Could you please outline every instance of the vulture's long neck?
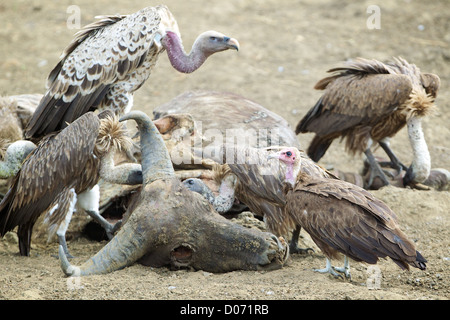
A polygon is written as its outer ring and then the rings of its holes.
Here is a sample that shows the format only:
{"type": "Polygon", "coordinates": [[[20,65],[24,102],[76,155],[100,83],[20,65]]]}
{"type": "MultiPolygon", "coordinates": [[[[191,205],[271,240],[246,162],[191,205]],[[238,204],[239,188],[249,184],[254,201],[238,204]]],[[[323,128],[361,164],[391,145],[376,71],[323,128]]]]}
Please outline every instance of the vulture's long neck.
{"type": "Polygon", "coordinates": [[[167,51],[168,56],[171,63],[174,68],[180,72],[185,73],[191,73],[199,68],[204,62],[208,56],[199,48],[198,43],[198,39],[195,41],[190,53],[187,55],[184,49],[180,38],[177,34],[173,32],[167,31],[163,41],[164,46],[167,51]]]}
{"type": "Polygon", "coordinates": [[[298,160],[295,161],[294,164],[287,164],[286,167],[285,178],[285,182],[289,183],[294,188],[297,182],[297,177],[300,171],[300,162],[299,158],[297,157],[298,160]]]}
{"type": "Polygon", "coordinates": [[[408,133],[410,142],[413,152],[414,157],[411,165],[415,176],[414,181],[420,183],[424,181],[428,178],[431,168],[431,160],[427,145],[424,136],[422,129],[421,121],[421,117],[417,117],[413,116],[407,122],[408,133]]]}

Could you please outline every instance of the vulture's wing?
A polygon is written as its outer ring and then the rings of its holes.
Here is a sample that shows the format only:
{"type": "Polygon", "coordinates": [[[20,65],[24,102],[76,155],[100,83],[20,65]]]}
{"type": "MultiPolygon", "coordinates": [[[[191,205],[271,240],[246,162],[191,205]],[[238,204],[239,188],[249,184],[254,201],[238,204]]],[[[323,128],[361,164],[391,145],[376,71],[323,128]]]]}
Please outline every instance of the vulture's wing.
{"type": "Polygon", "coordinates": [[[233,173],[237,176],[239,183],[244,191],[248,194],[252,194],[255,198],[257,197],[266,201],[274,202],[284,206],[285,200],[282,192],[284,183],[283,184],[285,173],[284,164],[282,164],[278,161],[267,161],[267,159],[269,152],[263,149],[237,147],[238,152],[234,161],[227,163],[233,173]]]}
{"type": "MultiPolygon", "coordinates": [[[[81,179],[85,173],[86,163],[92,159],[96,140],[98,135],[100,122],[97,116],[90,112],[85,114],[59,133],[45,137],[34,151],[28,156],[20,170],[15,177],[9,190],[0,204],[0,234],[3,235],[18,225],[25,223],[48,210],[50,205],[54,203],[60,193],[73,187],[77,179],[81,179]]],[[[62,208],[52,208],[56,210],[65,210],[62,208]]]]}
{"type": "Polygon", "coordinates": [[[173,18],[165,6],[145,8],[131,15],[103,16],[101,20],[88,25],[78,32],[73,40],[62,54],[60,61],[50,73],[47,84],[48,90],[40,102],[26,132],[27,137],[39,137],[43,135],[63,128],[77,118],[91,109],[97,107],[114,85],[119,82],[126,83],[128,88],[136,88],[146,80],[133,73],[145,63],[147,68],[152,67],[156,61],[158,52],[163,50],[159,40],[165,31],[166,24],[161,23],[161,15],[173,18]],[[134,80],[141,83],[132,83],[134,80]]]}
{"type": "MultiPolygon", "coordinates": [[[[390,257],[403,268],[408,268],[402,261],[415,261],[416,251],[413,244],[397,227],[395,215],[388,206],[363,189],[337,179],[319,179],[298,184],[294,190],[287,195],[288,203],[285,210],[295,214],[301,225],[325,252],[327,252],[327,246],[318,244],[323,243],[344,253],[351,258],[357,261],[365,261],[369,263],[376,263],[378,257],[390,257]]],[[[332,252],[328,252],[332,257],[332,252]]]]}
{"type": "Polygon", "coordinates": [[[338,74],[322,79],[316,84],[315,88],[326,90],[322,96],[297,125],[295,133],[314,132],[321,137],[350,128],[357,125],[370,125],[375,123],[392,112],[401,104],[407,100],[412,90],[412,84],[410,79],[407,75],[397,74],[391,74],[389,68],[377,62],[379,64],[356,64],[347,68],[337,68],[329,70],[329,72],[338,72],[338,74]]]}

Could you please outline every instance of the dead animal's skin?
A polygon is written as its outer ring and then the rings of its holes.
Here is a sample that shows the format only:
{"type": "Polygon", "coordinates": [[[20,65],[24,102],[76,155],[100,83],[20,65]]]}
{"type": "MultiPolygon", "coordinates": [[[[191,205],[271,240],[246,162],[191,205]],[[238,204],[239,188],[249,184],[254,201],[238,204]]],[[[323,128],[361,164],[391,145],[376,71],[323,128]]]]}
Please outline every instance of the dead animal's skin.
{"type": "Polygon", "coordinates": [[[270,270],[282,267],[288,256],[288,248],[284,240],[272,234],[246,228],[229,221],[212,210],[211,206],[198,194],[185,188],[175,174],[168,152],[160,135],[153,123],[143,112],[133,111],[124,116],[122,120],[134,119],[139,126],[142,154],[143,185],[141,191],[136,195],[123,220],[124,224],[111,241],[94,256],[78,267],[70,265],[60,247],[61,268],[67,276],[79,276],[108,273],[131,265],[137,262],[153,267],[170,266],[176,268],[187,267],[212,272],[226,272],[240,269],[247,270],[270,270]]]}

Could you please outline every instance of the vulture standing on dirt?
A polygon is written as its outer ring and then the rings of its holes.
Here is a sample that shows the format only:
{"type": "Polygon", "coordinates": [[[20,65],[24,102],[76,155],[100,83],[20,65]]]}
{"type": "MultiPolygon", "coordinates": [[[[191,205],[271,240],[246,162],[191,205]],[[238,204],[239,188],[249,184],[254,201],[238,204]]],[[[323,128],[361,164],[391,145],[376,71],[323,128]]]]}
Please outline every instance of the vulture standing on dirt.
{"type": "Polygon", "coordinates": [[[118,116],[131,110],[133,99],[133,92],[141,87],[147,79],[156,63],[160,53],[166,50],[172,66],[180,72],[191,73],[200,67],[208,57],[214,53],[230,49],[239,50],[238,41],[215,31],[207,31],[199,35],[194,43],[190,53],[186,54],[182,45],[180,34],[176,20],[165,5],[147,7],[133,14],[127,15],[103,16],[101,20],[88,25],[76,34],[73,40],[64,51],[59,62],[49,75],[47,83],[48,88],[27,128],[26,138],[38,138],[46,134],[62,129],[87,111],[95,109],[113,109],[118,116]]]}
{"type": "Polygon", "coordinates": [[[309,175],[301,172],[303,158],[295,147],[289,147],[269,156],[269,158],[275,158],[286,164],[285,185],[284,194],[286,201],[285,214],[307,231],[312,239],[327,257],[327,267],[316,271],[328,272],[336,276],[338,275],[334,270],[329,259],[337,257],[339,252],[345,255],[345,261],[344,268],[335,268],[336,271],[344,272],[346,277],[350,277],[350,270],[348,258],[358,261],[363,261],[370,264],[376,264],[379,258],[389,257],[402,269],[409,269],[409,265],[425,271],[426,261],[416,249],[414,244],[400,229],[396,221],[396,216],[388,206],[364,189],[350,183],[337,179],[325,179],[309,175]]]}
{"type": "Polygon", "coordinates": [[[437,75],[420,72],[419,68],[401,58],[396,58],[390,63],[384,63],[374,60],[359,58],[345,66],[328,70],[336,74],[321,80],[315,85],[315,89],[326,91],[315,105],[296,126],[296,134],[314,131],[315,135],[307,151],[308,155],[316,162],[320,160],[334,139],[340,137],[346,139],[346,149],[353,153],[364,152],[372,168],[372,174],[368,183],[369,187],[375,177],[379,177],[385,185],[389,184],[388,180],[375,159],[370,149],[373,143],[378,143],[384,150],[390,158],[391,166],[399,171],[408,170],[403,180],[404,185],[413,185],[423,182],[429,175],[431,162],[426,142],[421,127],[422,118],[432,111],[441,80],[437,75]],[[413,160],[409,168],[401,163],[389,146],[389,139],[401,129],[407,124],[409,138],[413,152],[413,160]]]}
{"type": "Polygon", "coordinates": [[[69,257],[65,238],[65,234],[73,212],[77,203],[104,227],[107,232],[112,233],[118,225],[113,226],[100,216],[98,212],[99,199],[97,183],[100,177],[110,182],[128,184],[135,184],[142,183],[142,174],[140,165],[129,163],[114,167],[113,157],[116,151],[125,150],[131,146],[131,141],[110,109],[98,115],[88,112],[58,133],[47,135],[30,154],[13,180],[10,188],[0,204],[0,236],[18,226],[18,232],[20,255],[29,256],[32,231],[34,225],[39,216],[45,214],[44,222],[49,226],[49,239],[56,233],[60,243],[69,257]]]}

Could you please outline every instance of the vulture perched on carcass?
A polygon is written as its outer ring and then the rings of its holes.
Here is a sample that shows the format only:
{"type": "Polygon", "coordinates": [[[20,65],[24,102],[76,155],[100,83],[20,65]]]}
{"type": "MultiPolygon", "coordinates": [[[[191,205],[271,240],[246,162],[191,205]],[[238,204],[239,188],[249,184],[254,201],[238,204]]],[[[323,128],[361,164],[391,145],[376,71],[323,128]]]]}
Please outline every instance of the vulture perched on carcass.
{"type": "Polygon", "coordinates": [[[46,134],[62,129],[83,114],[94,109],[112,109],[119,116],[131,110],[133,100],[133,92],[140,88],[147,79],[156,63],[160,53],[166,50],[172,66],[180,72],[191,73],[200,67],[208,57],[214,53],[230,49],[239,50],[239,42],[216,31],[207,31],[199,35],[193,45],[190,53],[186,54],[181,41],[181,37],[176,20],[166,6],[161,5],[154,7],[147,7],[135,13],[127,15],[102,16],[100,20],[86,26],[76,34],[73,40],[63,52],[60,61],[50,73],[47,82],[47,90],[26,130],[26,138],[37,139],[46,134]]]}
{"type": "Polygon", "coordinates": [[[24,161],[20,169],[13,179],[10,187],[0,204],[0,237],[17,227],[20,255],[29,256],[32,231],[35,223],[39,216],[45,215],[44,222],[48,225],[49,233],[49,239],[56,233],[65,253],[69,256],[65,239],[65,234],[76,204],[81,207],[104,227],[111,235],[120,224],[113,226],[99,215],[98,209],[99,203],[99,198],[97,182],[102,178],[113,183],[134,184],[142,183],[141,165],[132,163],[126,163],[119,166],[114,166],[114,156],[117,151],[124,151],[131,146],[131,141],[123,127],[111,110],[106,110],[97,116],[92,112],[86,113],[60,132],[45,136],[24,161]]]}
{"type": "Polygon", "coordinates": [[[403,184],[413,186],[426,180],[430,172],[431,161],[426,142],[422,131],[421,122],[424,116],[428,115],[435,107],[434,103],[440,84],[439,76],[428,73],[422,73],[417,66],[408,62],[401,58],[395,58],[391,63],[383,63],[376,60],[370,60],[359,58],[354,61],[348,62],[346,66],[328,70],[334,74],[321,80],[315,85],[315,89],[324,90],[324,93],[313,108],[308,112],[298,124],[295,130],[297,134],[301,133],[314,132],[315,136],[308,147],[307,153],[316,162],[321,159],[335,138],[346,139],[346,149],[352,153],[364,152],[371,166],[371,176],[368,182],[369,187],[372,183],[374,178],[379,177],[385,185],[389,184],[388,180],[371,152],[371,148],[374,143],[378,143],[390,158],[390,165],[399,171],[403,169],[407,171],[403,179],[403,184]],[[413,159],[409,169],[401,163],[389,146],[389,139],[402,129],[406,124],[413,153],[413,159]]]}
{"type": "Polygon", "coordinates": [[[374,264],[381,258],[389,257],[402,269],[409,269],[409,265],[425,271],[425,258],[416,250],[415,245],[400,229],[394,212],[384,203],[375,197],[368,191],[353,184],[337,179],[327,179],[302,173],[303,160],[297,148],[289,147],[270,155],[269,158],[275,158],[286,165],[284,196],[286,200],[285,210],[284,214],[307,231],[312,239],[327,257],[327,264],[325,269],[315,270],[322,272],[328,272],[336,276],[338,275],[335,271],[345,272],[346,277],[350,277],[350,270],[348,258],[358,261],[374,264]],[[344,268],[333,268],[329,259],[337,257],[339,252],[345,255],[345,261],[344,268]]]}
{"type": "MultiPolygon", "coordinates": [[[[263,149],[239,147],[235,147],[233,151],[229,150],[227,152],[236,152],[236,158],[241,157],[241,161],[232,162],[221,165],[216,165],[213,171],[214,177],[220,185],[218,195],[214,195],[201,179],[195,178],[186,179],[184,183],[188,188],[203,195],[219,213],[224,213],[231,208],[236,198],[241,202],[246,204],[251,212],[258,216],[262,217],[268,230],[278,236],[286,236],[291,231],[290,253],[303,253],[313,249],[307,248],[299,248],[298,243],[301,227],[298,223],[285,214],[286,198],[282,191],[283,187],[286,167],[282,164],[267,162],[268,156],[281,149],[275,146],[263,149]]],[[[304,165],[300,168],[302,173],[322,179],[337,179],[334,175],[312,161],[304,152],[300,154],[304,165]]]]}
{"type": "MultiPolygon", "coordinates": [[[[283,184],[284,174],[266,176],[259,171],[265,170],[266,154],[255,149],[281,145],[292,145],[300,147],[297,137],[285,119],[255,102],[238,94],[227,92],[198,90],[185,92],[166,103],[154,109],[155,123],[162,135],[176,168],[212,169],[212,176],[219,186],[219,192],[216,196],[204,180],[190,177],[183,182],[188,188],[201,194],[209,200],[217,212],[224,214],[230,210],[236,200],[248,206],[251,212],[265,219],[269,231],[278,236],[286,236],[289,228],[295,228],[290,223],[280,220],[282,215],[278,214],[285,202],[279,191],[283,184]],[[195,147],[201,147],[201,155],[195,152],[195,147]],[[193,157],[185,154],[194,149],[193,157]],[[198,157],[197,165],[195,167],[196,157],[198,157]],[[233,146],[229,150],[226,146],[233,146]]],[[[296,229],[290,244],[290,253],[304,251],[296,246],[300,229],[296,229]]],[[[319,174],[327,174],[309,159],[311,167],[303,167],[319,174]]],[[[272,168],[266,172],[272,172],[276,169],[272,168]]]]}
{"type": "Polygon", "coordinates": [[[60,245],[60,259],[63,272],[69,276],[81,276],[106,273],[121,269],[138,262],[144,265],[154,267],[169,266],[175,268],[190,268],[213,272],[224,272],[236,270],[271,270],[281,268],[288,257],[288,249],[284,240],[270,233],[244,227],[228,220],[215,212],[207,202],[200,195],[185,188],[176,176],[168,151],[156,127],[147,115],[140,111],[132,111],[122,117],[121,120],[135,120],[138,125],[141,149],[143,182],[140,191],[136,193],[123,219],[123,225],[113,238],[98,252],[80,266],[71,266],[60,245]]]}
{"type": "MultiPolygon", "coordinates": [[[[192,177],[183,181],[186,187],[203,195],[219,213],[226,213],[237,199],[239,203],[247,205],[252,213],[264,219],[268,230],[278,236],[285,236],[296,226],[288,221],[283,221],[282,209],[285,201],[279,191],[282,187],[284,174],[282,167],[273,168],[265,167],[268,151],[255,149],[284,145],[292,145],[300,147],[296,135],[284,118],[253,101],[235,93],[215,91],[189,91],[179,95],[170,101],[154,109],[155,123],[162,135],[176,168],[206,168],[219,187],[217,196],[205,181],[192,177]],[[193,156],[186,156],[190,151],[193,156]],[[271,175],[263,175],[267,171],[271,175]],[[274,170],[279,170],[276,175],[274,170]]],[[[310,160],[305,160],[312,165],[304,167],[308,172],[328,177],[331,175],[310,160]]],[[[305,251],[297,246],[300,228],[296,228],[290,243],[290,253],[305,251]]]]}

